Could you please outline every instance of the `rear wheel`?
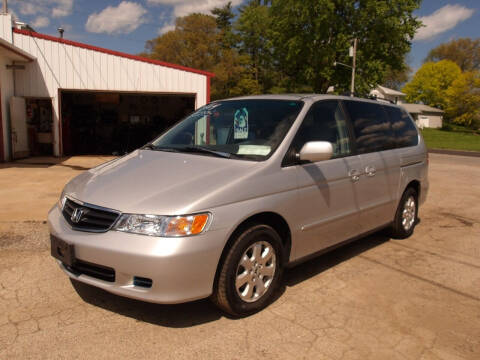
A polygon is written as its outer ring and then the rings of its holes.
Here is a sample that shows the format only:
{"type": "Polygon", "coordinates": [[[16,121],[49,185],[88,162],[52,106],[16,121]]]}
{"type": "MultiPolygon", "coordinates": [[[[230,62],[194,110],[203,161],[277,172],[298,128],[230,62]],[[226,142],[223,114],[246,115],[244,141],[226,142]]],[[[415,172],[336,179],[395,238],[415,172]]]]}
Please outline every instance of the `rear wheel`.
{"type": "Polygon", "coordinates": [[[271,302],[273,295],[281,280],[282,270],[282,260],[283,251],[281,239],[277,232],[271,227],[267,225],[253,225],[237,236],[233,244],[229,249],[221,268],[212,299],[221,309],[235,316],[246,316],[261,310],[271,302]]]}
{"type": "Polygon", "coordinates": [[[411,236],[417,223],[418,209],[418,195],[415,189],[409,187],[405,191],[402,196],[397,210],[392,228],[392,236],[395,238],[402,239],[411,236]]]}

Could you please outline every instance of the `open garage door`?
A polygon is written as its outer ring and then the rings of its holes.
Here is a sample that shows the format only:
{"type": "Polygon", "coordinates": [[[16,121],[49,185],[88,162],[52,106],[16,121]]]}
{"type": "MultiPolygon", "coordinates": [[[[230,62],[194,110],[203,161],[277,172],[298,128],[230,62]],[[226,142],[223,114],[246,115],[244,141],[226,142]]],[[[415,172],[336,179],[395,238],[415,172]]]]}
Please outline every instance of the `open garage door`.
{"type": "Polygon", "coordinates": [[[121,155],[131,151],[149,142],[195,109],[195,95],[170,95],[160,94],[71,91],[62,90],[61,96],[62,142],[64,155],[83,155],[87,154],[108,155],[121,155]]]}

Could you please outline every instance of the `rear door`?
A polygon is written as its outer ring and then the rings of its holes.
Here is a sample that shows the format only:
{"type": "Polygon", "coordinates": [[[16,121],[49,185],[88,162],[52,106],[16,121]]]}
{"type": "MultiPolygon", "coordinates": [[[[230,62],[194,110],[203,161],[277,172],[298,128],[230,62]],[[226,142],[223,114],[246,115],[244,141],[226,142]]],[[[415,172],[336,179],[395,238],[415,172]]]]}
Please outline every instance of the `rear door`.
{"type": "Polygon", "coordinates": [[[363,233],[372,230],[393,220],[396,207],[395,197],[400,173],[399,156],[395,150],[396,144],[394,132],[386,113],[380,104],[358,101],[343,101],[352,123],[355,135],[356,149],[361,161],[360,174],[359,179],[356,183],[356,194],[360,209],[360,222],[363,233]]]}
{"type": "Polygon", "coordinates": [[[339,102],[335,100],[328,100],[315,103],[307,114],[292,143],[291,153],[298,153],[306,142],[313,141],[331,141],[334,150],[332,159],[313,163],[307,163],[296,166],[299,195],[298,203],[294,205],[297,213],[297,223],[300,228],[298,232],[298,240],[293,244],[295,257],[299,258],[321,250],[357,235],[359,231],[358,210],[354,188],[355,184],[349,173],[360,166],[360,160],[358,156],[352,156],[351,140],[345,116],[339,102]]]}
{"type": "Polygon", "coordinates": [[[26,103],[24,98],[18,97],[12,97],[10,100],[11,128],[12,144],[12,150],[13,158],[16,159],[25,157],[29,156],[28,135],[27,131],[26,114],[26,103]]]}

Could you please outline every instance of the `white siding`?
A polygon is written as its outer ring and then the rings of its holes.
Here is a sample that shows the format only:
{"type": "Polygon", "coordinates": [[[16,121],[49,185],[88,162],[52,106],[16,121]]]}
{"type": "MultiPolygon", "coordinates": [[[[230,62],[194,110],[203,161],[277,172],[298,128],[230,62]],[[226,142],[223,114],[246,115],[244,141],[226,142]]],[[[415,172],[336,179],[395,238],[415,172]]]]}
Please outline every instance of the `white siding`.
{"type": "Polygon", "coordinates": [[[434,115],[428,115],[429,120],[428,127],[433,128],[441,128],[442,126],[442,116],[434,115]]]}
{"type": "Polygon", "coordinates": [[[12,16],[9,12],[9,14],[3,14],[1,15],[0,24],[0,37],[5,40],[9,42],[13,41],[12,40],[12,16]]]}
{"type": "Polygon", "coordinates": [[[30,53],[37,58],[36,64],[29,64],[25,70],[17,73],[16,80],[23,85],[19,96],[28,96],[51,97],[56,96],[58,89],[94,90],[144,92],[172,92],[201,94],[198,99],[201,104],[206,102],[205,93],[207,77],[204,75],[121,57],[114,55],[34,37],[22,34],[14,33],[14,45],[30,53]]]}
{"type": "Polygon", "coordinates": [[[17,33],[13,33],[13,44],[36,57],[37,61],[27,64],[25,70],[15,72],[16,96],[52,98],[54,114],[54,144],[55,154],[59,155],[58,118],[59,120],[58,101],[59,89],[67,89],[101,91],[149,92],[156,93],[187,93],[196,94],[196,108],[205,105],[207,101],[207,76],[195,73],[139,61],[97,51],[17,33]]]}
{"type": "Polygon", "coordinates": [[[0,159],[0,162],[7,159],[7,155],[9,154],[9,141],[8,137],[9,131],[9,122],[7,121],[9,118],[9,99],[13,96],[14,92],[13,85],[13,70],[6,70],[6,65],[11,63],[11,61],[0,55],[0,74],[1,96],[1,111],[2,115],[3,143],[4,148],[3,151],[5,159],[0,159]]]}

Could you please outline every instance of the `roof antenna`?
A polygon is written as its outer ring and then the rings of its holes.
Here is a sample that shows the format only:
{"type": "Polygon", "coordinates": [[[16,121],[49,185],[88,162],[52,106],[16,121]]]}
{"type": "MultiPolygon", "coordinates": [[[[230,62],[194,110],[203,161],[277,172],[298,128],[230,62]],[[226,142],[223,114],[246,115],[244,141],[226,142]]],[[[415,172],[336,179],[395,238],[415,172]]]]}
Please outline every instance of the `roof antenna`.
{"type": "Polygon", "coordinates": [[[3,0],[3,4],[2,11],[3,14],[7,14],[8,12],[8,7],[7,0],[3,0]]]}
{"type": "Polygon", "coordinates": [[[63,38],[63,35],[65,30],[61,27],[60,27],[57,29],[60,35],[60,38],[63,38]]]}

